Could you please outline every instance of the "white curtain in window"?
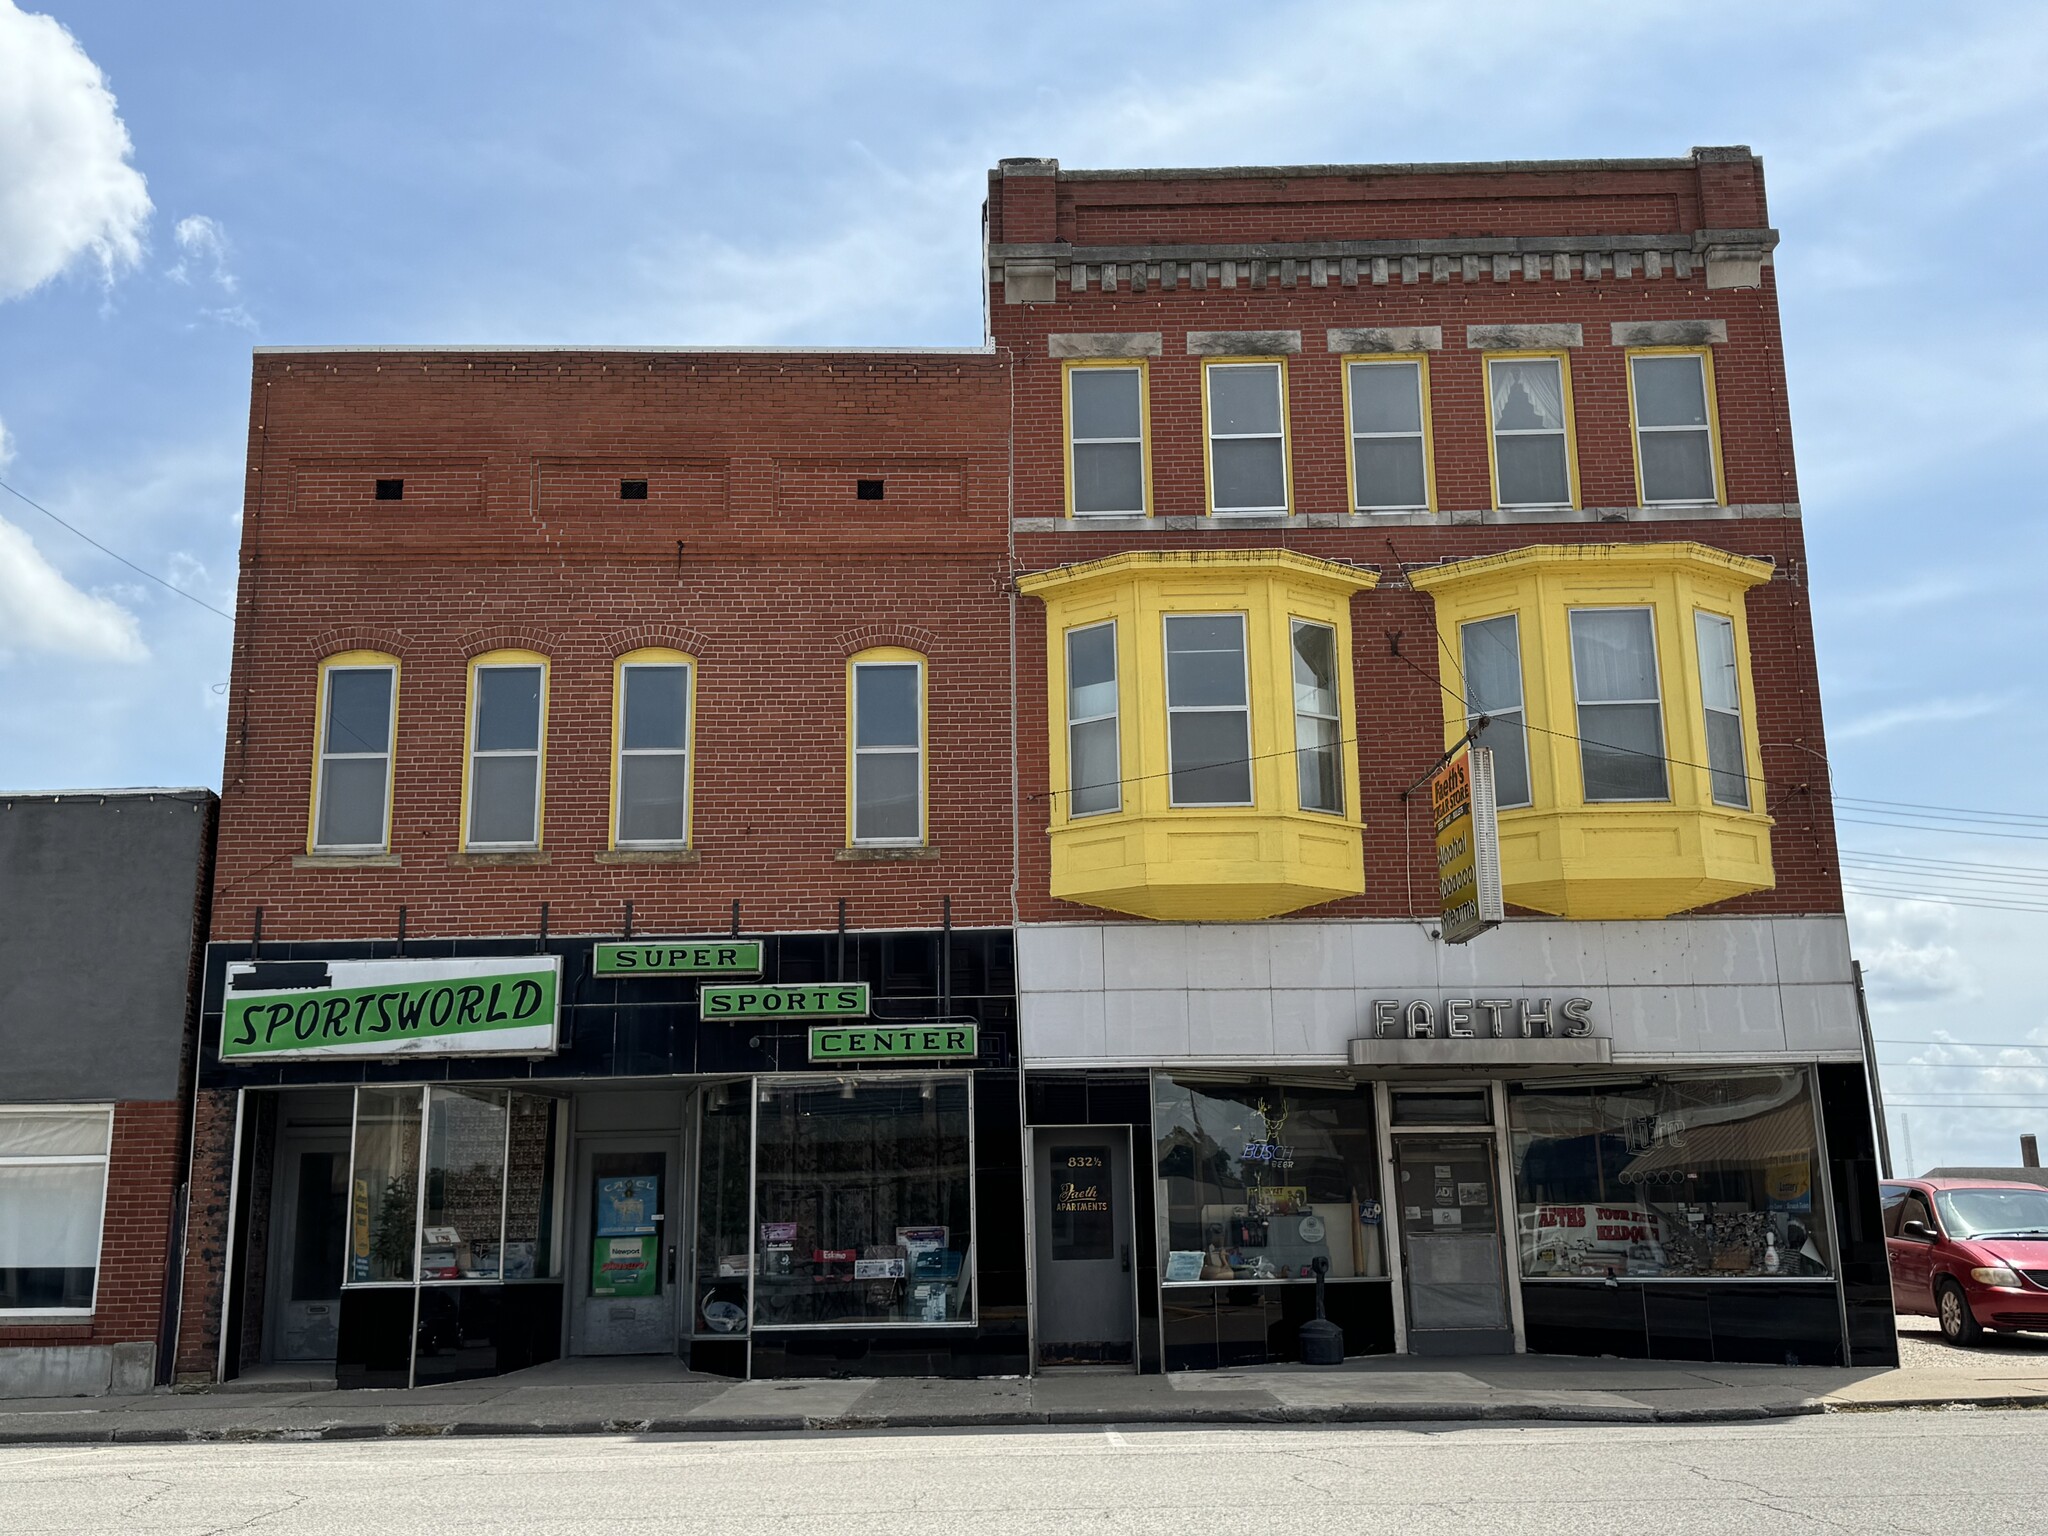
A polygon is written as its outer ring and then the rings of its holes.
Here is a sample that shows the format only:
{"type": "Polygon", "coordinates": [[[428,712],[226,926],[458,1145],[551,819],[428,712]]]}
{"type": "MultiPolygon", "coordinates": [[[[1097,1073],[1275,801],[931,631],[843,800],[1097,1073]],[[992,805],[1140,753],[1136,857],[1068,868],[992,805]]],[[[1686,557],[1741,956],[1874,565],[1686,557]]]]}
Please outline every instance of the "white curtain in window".
{"type": "Polygon", "coordinates": [[[18,1268],[92,1268],[96,1262],[101,1224],[104,1164],[92,1163],[0,1166],[0,1270],[18,1268]]]}
{"type": "Polygon", "coordinates": [[[1536,426],[1559,431],[1563,427],[1561,378],[1558,364],[1548,360],[1496,362],[1491,369],[1492,407],[1496,424],[1505,424],[1508,419],[1508,409],[1517,390],[1523,395],[1537,419],[1536,426]]]}
{"type": "Polygon", "coordinates": [[[108,1151],[110,1124],[109,1111],[101,1109],[72,1112],[0,1113],[0,1157],[103,1155],[108,1151]]]}

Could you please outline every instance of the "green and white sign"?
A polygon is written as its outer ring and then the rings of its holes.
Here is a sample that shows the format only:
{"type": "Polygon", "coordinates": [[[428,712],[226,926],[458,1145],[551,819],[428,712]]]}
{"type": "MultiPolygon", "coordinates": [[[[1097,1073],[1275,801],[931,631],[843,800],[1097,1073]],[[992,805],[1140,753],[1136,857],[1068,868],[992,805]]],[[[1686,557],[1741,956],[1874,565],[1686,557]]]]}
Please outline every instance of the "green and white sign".
{"type": "Polygon", "coordinates": [[[705,1020],[782,1017],[865,1017],[871,1012],[868,983],[836,983],[813,985],[704,985],[700,990],[700,1015],[705,1020]]]}
{"type": "Polygon", "coordinates": [[[971,1057],[978,1054],[978,1028],[972,1024],[939,1024],[935,1025],[813,1027],[809,1032],[809,1053],[811,1061],[928,1059],[946,1057],[971,1057]]]}
{"type": "Polygon", "coordinates": [[[594,949],[594,975],[617,977],[723,975],[756,976],[762,971],[762,943],[758,940],[641,940],[597,944],[594,949]]]}
{"type": "Polygon", "coordinates": [[[557,1046],[560,959],[554,956],[434,960],[326,961],[327,986],[306,986],[302,975],[308,962],[295,963],[291,986],[265,989],[263,964],[240,963],[228,966],[221,1043],[221,1059],[335,1056],[400,1057],[425,1054],[530,1055],[553,1053],[557,1046]]]}

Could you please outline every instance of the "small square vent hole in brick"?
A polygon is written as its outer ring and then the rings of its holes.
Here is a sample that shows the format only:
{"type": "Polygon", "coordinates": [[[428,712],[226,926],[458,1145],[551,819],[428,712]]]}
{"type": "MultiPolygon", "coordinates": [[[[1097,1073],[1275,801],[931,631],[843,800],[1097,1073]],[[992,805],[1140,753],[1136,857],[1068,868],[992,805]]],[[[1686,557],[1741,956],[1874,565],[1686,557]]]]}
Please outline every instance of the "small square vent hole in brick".
{"type": "Polygon", "coordinates": [[[644,501],[648,499],[648,482],[644,479],[622,479],[619,483],[619,499],[629,501],[644,501]]]}
{"type": "Polygon", "coordinates": [[[863,478],[856,481],[856,500],[865,501],[880,501],[884,500],[885,484],[884,480],[878,478],[872,479],[863,478]]]}
{"type": "Polygon", "coordinates": [[[400,478],[380,478],[375,481],[375,499],[379,501],[399,501],[403,499],[404,481],[400,478]]]}

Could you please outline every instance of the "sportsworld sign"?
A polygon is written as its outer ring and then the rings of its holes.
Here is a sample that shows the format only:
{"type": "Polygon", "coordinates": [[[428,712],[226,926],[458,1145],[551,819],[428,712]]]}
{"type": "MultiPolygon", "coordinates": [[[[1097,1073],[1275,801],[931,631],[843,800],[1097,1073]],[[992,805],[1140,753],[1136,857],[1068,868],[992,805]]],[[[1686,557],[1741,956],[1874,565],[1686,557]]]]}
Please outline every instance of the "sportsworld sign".
{"type": "Polygon", "coordinates": [[[559,956],[471,959],[240,963],[227,967],[220,1053],[222,1060],[348,1056],[393,1058],[427,1054],[538,1055],[556,1051],[558,1034],[559,956]]]}

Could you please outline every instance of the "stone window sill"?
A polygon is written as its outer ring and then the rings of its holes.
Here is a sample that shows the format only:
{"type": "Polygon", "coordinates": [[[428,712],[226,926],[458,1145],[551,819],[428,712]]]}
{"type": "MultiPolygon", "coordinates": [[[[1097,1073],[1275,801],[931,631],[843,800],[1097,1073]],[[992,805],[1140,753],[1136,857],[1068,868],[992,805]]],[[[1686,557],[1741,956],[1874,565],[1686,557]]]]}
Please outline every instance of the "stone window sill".
{"type": "Polygon", "coordinates": [[[941,857],[940,849],[935,846],[887,846],[873,847],[861,846],[840,849],[835,854],[835,861],[851,863],[879,863],[935,861],[941,857]]]}
{"type": "Polygon", "coordinates": [[[462,868],[524,867],[548,865],[552,856],[545,850],[489,852],[460,852],[450,855],[447,862],[449,867],[462,868]]]}
{"type": "Polygon", "coordinates": [[[401,856],[395,853],[378,854],[327,854],[295,855],[291,863],[294,870],[388,869],[401,867],[401,856]]]}
{"type": "Polygon", "coordinates": [[[701,862],[699,850],[688,848],[673,849],[615,849],[600,851],[593,856],[593,862],[599,865],[652,866],[656,865],[693,866],[701,862]]]}

